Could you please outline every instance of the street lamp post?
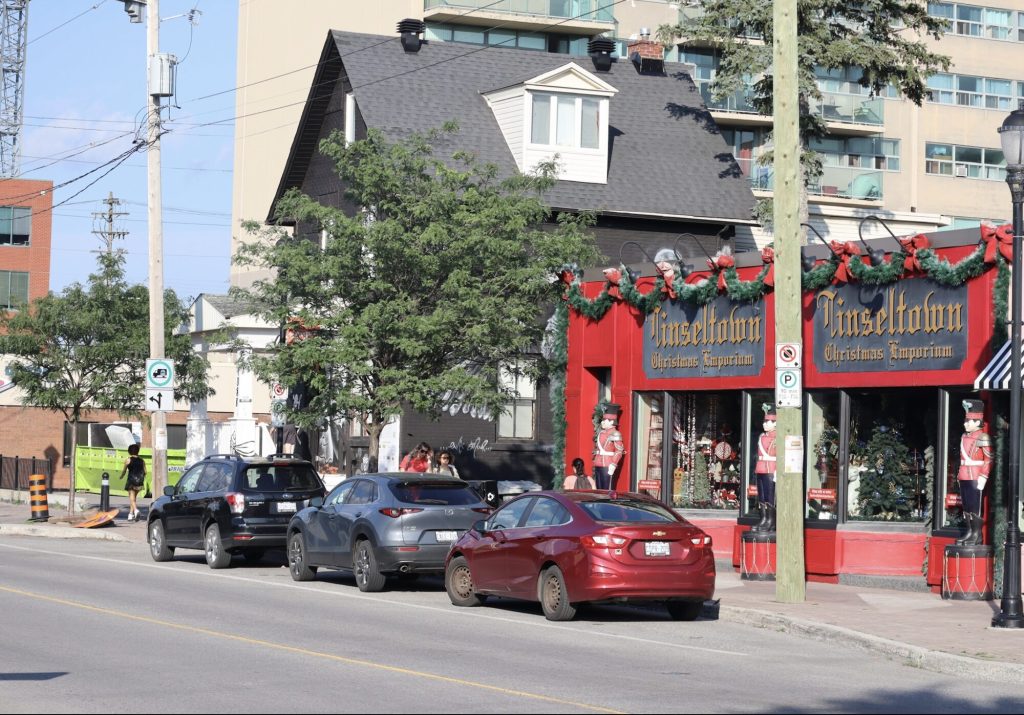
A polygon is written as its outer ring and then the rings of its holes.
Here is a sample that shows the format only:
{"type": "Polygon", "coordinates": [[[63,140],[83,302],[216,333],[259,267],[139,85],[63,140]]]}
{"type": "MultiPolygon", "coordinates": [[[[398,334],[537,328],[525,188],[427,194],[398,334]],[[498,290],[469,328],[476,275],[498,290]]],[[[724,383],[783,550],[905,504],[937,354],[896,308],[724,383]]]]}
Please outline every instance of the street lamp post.
{"type": "Polygon", "coordinates": [[[1020,534],[1018,518],[1021,438],[1021,395],[1022,389],[1021,366],[1022,261],[1021,257],[1024,203],[1024,99],[1018,109],[1009,114],[999,129],[1001,143],[1007,167],[1007,182],[1010,189],[1013,207],[1012,277],[1013,281],[1011,312],[1011,358],[1009,431],[1010,435],[1007,501],[1007,526],[1004,550],[1004,567],[1000,613],[993,617],[993,627],[1012,628],[1024,628],[1024,615],[1022,611],[1021,588],[1020,534]]]}

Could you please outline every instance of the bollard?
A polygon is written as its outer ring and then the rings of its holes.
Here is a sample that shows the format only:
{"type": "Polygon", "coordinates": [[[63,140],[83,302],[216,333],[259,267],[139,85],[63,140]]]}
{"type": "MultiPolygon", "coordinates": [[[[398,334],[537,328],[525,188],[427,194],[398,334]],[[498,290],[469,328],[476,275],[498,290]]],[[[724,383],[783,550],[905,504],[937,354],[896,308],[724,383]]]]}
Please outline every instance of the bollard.
{"type": "Polygon", "coordinates": [[[110,495],[109,490],[109,472],[104,471],[101,476],[101,500],[100,509],[107,512],[110,508],[110,503],[109,499],[110,495]]]}
{"type": "Polygon", "coordinates": [[[29,481],[31,521],[48,521],[49,517],[48,508],[48,502],[46,490],[46,479],[45,475],[31,475],[29,481]]]}

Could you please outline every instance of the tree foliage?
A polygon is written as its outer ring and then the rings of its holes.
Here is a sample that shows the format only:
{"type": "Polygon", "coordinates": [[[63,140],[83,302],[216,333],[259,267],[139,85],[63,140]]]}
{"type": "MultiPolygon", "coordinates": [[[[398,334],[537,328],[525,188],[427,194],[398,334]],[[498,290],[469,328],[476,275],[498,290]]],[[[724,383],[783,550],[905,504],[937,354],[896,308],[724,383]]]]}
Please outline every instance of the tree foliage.
{"type": "MultiPolygon", "coordinates": [[[[59,412],[73,425],[92,410],[114,410],[124,416],[138,415],[142,411],[145,382],[145,362],[149,354],[149,291],[145,286],[126,283],[123,256],[116,252],[99,255],[97,271],[89,276],[88,285],[72,284],[58,294],[51,294],[33,301],[27,309],[0,315],[0,353],[15,357],[10,366],[13,382],[24,394],[24,404],[59,412]]],[[[200,399],[212,393],[207,384],[207,362],[192,350],[188,334],[172,335],[174,329],[188,322],[188,311],[172,290],[165,293],[165,355],[175,362],[175,398],[200,399]]],[[[75,488],[73,463],[71,490],[75,488]]]]}
{"type": "MultiPolygon", "coordinates": [[[[806,182],[821,174],[820,158],[808,148],[811,140],[826,136],[825,120],[814,109],[823,98],[816,82],[815,68],[830,70],[860,68],[859,83],[876,96],[892,85],[904,97],[919,105],[927,95],[927,76],[950,67],[950,57],[930,51],[926,37],[940,38],[947,21],[928,16],[926,3],[915,0],[797,0],[798,67],[801,157],[806,182]]],[[[681,37],[685,43],[715,47],[721,58],[710,90],[717,101],[751,86],[750,102],[760,114],[773,114],[773,3],[756,0],[701,0],[701,15],[676,24],[659,27],[658,38],[667,45],[681,37]]],[[[771,162],[770,151],[762,159],[771,162]]]]}
{"type": "Polygon", "coordinates": [[[278,219],[296,222],[294,236],[278,229],[244,245],[235,258],[240,264],[270,269],[273,277],[255,282],[246,295],[261,307],[263,317],[283,326],[301,327],[301,339],[276,345],[267,355],[254,355],[253,366],[260,378],[308,386],[311,399],[308,410],[286,412],[291,421],[306,427],[339,415],[360,421],[370,436],[371,468],[376,468],[378,437],[383,426],[406,406],[436,416],[449,398],[498,414],[511,396],[500,377],[502,367],[518,365],[513,371],[533,369],[518,359],[539,349],[544,327],[539,308],[559,295],[551,280],[565,263],[597,260],[584,216],[560,216],[554,223],[541,195],[555,183],[550,165],[535,175],[499,176],[494,166],[480,164],[467,152],[457,152],[447,159],[437,158],[434,145],[454,143],[457,129],[450,124],[440,130],[391,142],[374,130],[364,140],[347,144],[338,132],[322,142],[319,150],[333,161],[344,192],[343,207],[328,206],[293,189],[275,206],[278,219]]]}

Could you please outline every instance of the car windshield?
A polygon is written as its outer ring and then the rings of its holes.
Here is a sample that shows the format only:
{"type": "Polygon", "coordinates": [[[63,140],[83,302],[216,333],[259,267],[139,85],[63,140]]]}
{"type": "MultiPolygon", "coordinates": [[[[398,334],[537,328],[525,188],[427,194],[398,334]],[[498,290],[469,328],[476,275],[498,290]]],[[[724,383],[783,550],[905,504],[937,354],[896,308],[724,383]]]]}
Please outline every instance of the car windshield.
{"type": "Polygon", "coordinates": [[[479,495],[466,484],[453,483],[398,482],[394,482],[389,485],[391,491],[399,502],[409,504],[430,504],[450,506],[470,505],[480,501],[479,495]]]}
{"type": "Polygon", "coordinates": [[[678,522],[676,515],[660,504],[641,500],[625,499],[609,499],[607,500],[583,501],[578,502],[579,506],[598,522],[678,522]]]}
{"type": "Polygon", "coordinates": [[[310,465],[294,464],[263,464],[246,467],[243,491],[274,492],[303,491],[317,490],[321,488],[321,484],[317,475],[310,465]]]}

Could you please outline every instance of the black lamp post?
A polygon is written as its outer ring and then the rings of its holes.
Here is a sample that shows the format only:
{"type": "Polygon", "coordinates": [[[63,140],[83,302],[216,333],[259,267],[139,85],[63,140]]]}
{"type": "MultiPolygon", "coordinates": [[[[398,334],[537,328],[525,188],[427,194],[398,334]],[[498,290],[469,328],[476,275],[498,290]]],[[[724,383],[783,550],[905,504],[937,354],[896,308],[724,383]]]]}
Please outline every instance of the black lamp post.
{"type": "Polygon", "coordinates": [[[1021,552],[1018,514],[1021,438],[1021,394],[1022,390],[1021,367],[1021,315],[1022,311],[1021,280],[1021,260],[1024,200],[1024,99],[1018,109],[1009,114],[999,129],[1001,143],[1007,167],[1007,182],[1010,189],[1013,207],[1012,277],[1013,281],[1011,312],[1011,356],[1009,432],[1010,436],[1007,500],[1007,526],[1004,550],[1004,570],[1000,611],[992,620],[993,627],[1012,628],[1024,627],[1021,593],[1021,552]]]}

